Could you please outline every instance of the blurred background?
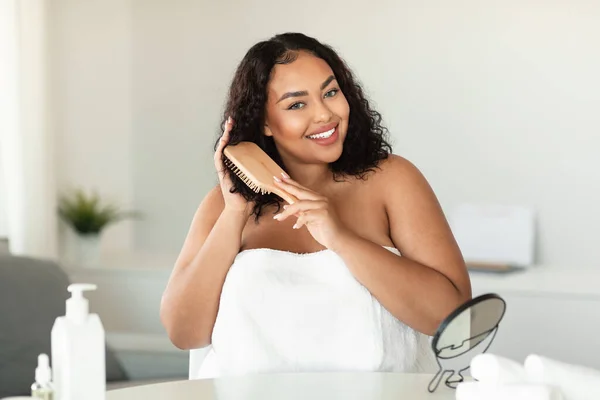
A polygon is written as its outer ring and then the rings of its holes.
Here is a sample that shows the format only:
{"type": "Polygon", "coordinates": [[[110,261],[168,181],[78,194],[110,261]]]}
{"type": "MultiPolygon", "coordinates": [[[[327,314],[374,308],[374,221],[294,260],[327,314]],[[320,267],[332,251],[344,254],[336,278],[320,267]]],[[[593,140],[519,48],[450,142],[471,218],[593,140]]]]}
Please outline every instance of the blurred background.
{"type": "MultiPolygon", "coordinates": [[[[522,234],[527,269],[519,278],[473,277],[475,291],[493,290],[514,297],[513,304],[527,314],[511,317],[517,327],[546,310],[552,321],[530,334],[532,347],[551,327],[564,336],[548,338],[541,351],[592,363],[585,349],[568,351],[555,343],[574,341],[558,328],[594,322],[582,311],[597,309],[600,293],[589,281],[600,275],[598,251],[600,216],[600,111],[600,2],[589,0],[417,1],[311,0],[295,3],[277,1],[131,0],[0,0],[0,147],[0,247],[14,255],[55,260],[72,280],[97,282],[100,288],[92,297],[92,308],[101,314],[110,338],[135,377],[185,376],[187,354],[174,349],[166,339],[157,317],[159,297],[200,200],[217,183],[211,157],[228,86],[238,63],[252,44],[288,30],[302,32],[333,46],[349,64],[390,131],[394,152],[413,161],[427,177],[448,216],[465,204],[508,208],[501,210],[527,209],[526,217],[510,215],[498,223],[492,242],[522,234]],[[74,188],[99,193],[100,199],[142,213],[142,217],[108,225],[85,250],[77,235],[56,212],[60,196],[74,188]],[[152,352],[165,355],[164,362],[152,371],[143,357],[152,352]],[[544,277],[526,275],[546,270],[544,277]],[[94,266],[81,266],[93,258],[94,266]]],[[[507,355],[522,357],[526,350],[515,350],[516,337],[502,336],[502,327],[497,341],[507,355]]]]}

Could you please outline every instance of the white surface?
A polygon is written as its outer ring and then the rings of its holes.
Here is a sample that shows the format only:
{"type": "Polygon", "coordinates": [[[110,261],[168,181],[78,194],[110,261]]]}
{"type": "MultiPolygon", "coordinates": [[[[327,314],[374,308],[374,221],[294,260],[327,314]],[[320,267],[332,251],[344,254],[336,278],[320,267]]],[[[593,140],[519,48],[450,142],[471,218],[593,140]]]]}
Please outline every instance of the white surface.
{"type": "Polygon", "coordinates": [[[535,220],[533,210],[525,207],[505,206],[490,204],[461,204],[452,211],[449,217],[449,223],[466,262],[483,262],[521,266],[530,266],[534,263],[535,227],[535,220]]]}
{"type": "Polygon", "coordinates": [[[456,392],[456,400],[563,400],[562,393],[557,388],[547,385],[527,383],[517,383],[502,385],[498,385],[480,382],[468,382],[458,385],[456,392]]]}
{"type": "Polygon", "coordinates": [[[133,399],[156,400],[270,400],[331,400],[335,399],[354,400],[397,400],[401,399],[422,400],[454,400],[454,391],[441,385],[435,393],[431,394],[426,390],[432,375],[377,373],[341,373],[339,374],[290,374],[274,375],[270,374],[211,380],[197,380],[173,382],[109,391],[105,400],[128,400],[133,399]]]}
{"type": "Polygon", "coordinates": [[[600,399],[600,370],[595,370],[554,360],[543,356],[533,354],[528,356],[524,363],[525,369],[530,380],[537,383],[553,385],[559,388],[568,400],[577,400],[600,399]]]}
{"type": "MultiPolygon", "coordinates": [[[[302,30],[334,45],[352,66],[389,126],[398,152],[413,160],[429,179],[446,210],[462,202],[521,204],[534,207],[539,216],[538,264],[594,266],[600,213],[594,212],[600,202],[600,161],[596,149],[600,147],[600,74],[600,52],[596,51],[600,28],[600,3],[586,0],[550,2],[514,0],[487,2],[473,0],[419,2],[379,0],[375,2],[335,0],[325,2],[309,0],[291,14],[289,8],[274,0],[256,3],[227,0],[221,2],[136,0],[53,0],[51,11],[53,78],[60,155],[61,187],[75,183],[94,185],[125,202],[135,197],[136,205],[148,215],[136,228],[136,242],[146,250],[178,252],[198,203],[215,181],[210,157],[225,93],[235,66],[250,46],[258,40],[286,30],[302,30]]],[[[128,225],[123,223],[111,230],[105,239],[106,245],[129,245],[128,225]]]]}
{"type": "MultiPolygon", "coordinates": [[[[368,290],[357,281],[340,257],[329,249],[309,254],[303,254],[267,249],[251,249],[238,254],[224,282],[220,297],[219,310],[212,332],[212,347],[199,371],[191,371],[190,377],[203,378],[273,372],[348,371],[373,371],[434,373],[437,368],[430,345],[429,337],[415,330],[397,319],[376,300],[368,290]]],[[[400,254],[395,248],[387,248],[391,253],[400,254]]],[[[196,365],[193,352],[190,365],[196,365]]]]}
{"type": "Polygon", "coordinates": [[[470,375],[478,381],[486,384],[497,385],[519,383],[525,383],[528,379],[524,368],[522,364],[513,360],[490,353],[476,355],[470,362],[470,375]]]}

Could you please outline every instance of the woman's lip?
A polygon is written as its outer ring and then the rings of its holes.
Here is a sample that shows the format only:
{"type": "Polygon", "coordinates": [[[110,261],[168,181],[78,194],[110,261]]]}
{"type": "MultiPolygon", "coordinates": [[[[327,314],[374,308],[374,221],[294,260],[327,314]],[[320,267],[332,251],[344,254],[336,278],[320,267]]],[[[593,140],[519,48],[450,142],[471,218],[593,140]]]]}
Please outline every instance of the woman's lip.
{"type": "Polygon", "coordinates": [[[309,140],[314,142],[319,145],[326,146],[334,144],[338,139],[339,135],[339,129],[337,126],[332,134],[332,135],[327,138],[319,139],[310,139],[309,137],[309,140]]]}
{"type": "Polygon", "coordinates": [[[337,122],[335,123],[331,123],[327,125],[326,125],[318,130],[309,134],[309,135],[306,136],[310,136],[320,134],[328,131],[337,127],[340,124],[337,122]]]}

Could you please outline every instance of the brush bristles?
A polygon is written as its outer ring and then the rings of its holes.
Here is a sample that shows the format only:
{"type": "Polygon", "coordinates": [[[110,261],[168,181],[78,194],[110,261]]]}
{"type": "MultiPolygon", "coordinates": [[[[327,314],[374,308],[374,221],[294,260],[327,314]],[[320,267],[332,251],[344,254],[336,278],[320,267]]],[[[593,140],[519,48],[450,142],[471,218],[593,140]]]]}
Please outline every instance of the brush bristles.
{"type": "Polygon", "coordinates": [[[271,192],[263,188],[248,177],[229,159],[225,157],[225,163],[232,171],[234,173],[252,190],[257,193],[264,195],[271,192]]]}

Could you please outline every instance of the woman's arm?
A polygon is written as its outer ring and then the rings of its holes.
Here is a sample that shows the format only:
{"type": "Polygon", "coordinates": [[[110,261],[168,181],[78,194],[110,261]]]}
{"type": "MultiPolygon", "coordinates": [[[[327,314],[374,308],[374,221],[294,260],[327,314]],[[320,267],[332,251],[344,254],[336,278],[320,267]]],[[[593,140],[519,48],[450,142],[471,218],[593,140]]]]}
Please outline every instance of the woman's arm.
{"type": "Polygon", "coordinates": [[[182,349],[205,347],[210,344],[212,332],[217,315],[221,292],[227,273],[239,251],[242,232],[248,217],[248,213],[229,209],[225,207],[220,187],[216,187],[208,194],[199,207],[195,215],[181,252],[162,297],[160,313],[161,319],[173,344],[182,349]]]}
{"type": "Polygon", "coordinates": [[[400,320],[417,330],[429,335],[433,334],[443,319],[458,306],[471,298],[471,284],[463,258],[434,193],[421,173],[409,161],[397,156],[392,156],[386,162],[379,184],[383,194],[390,227],[390,237],[403,256],[398,256],[380,246],[346,231],[336,242],[333,249],[345,262],[358,281],[365,286],[382,305],[400,320]]]}
{"type": "Polygon", "coordinates": [[[392,155],[383,163],[380,171],[373,178],[373,190],[378,191],[384,202],[389,221],[391,239],[403,256],[397,256],[379,245],[360,237],[344,227],[327,198],[300,185],[285,176],[283,180],[275,177],[275,182],[300,200],[275,217],[281,221],[300,214],[296,227],[305,225],[315,240],[338,254],[358,281],[369,290],[380,303],[397,318],[418,331],[431,335],[435,332],[441,321],[458,306],[471,298],[471,285],[464,261],[439,204],[429,185],[417,168],[403,158],[392,155]]]}

